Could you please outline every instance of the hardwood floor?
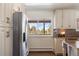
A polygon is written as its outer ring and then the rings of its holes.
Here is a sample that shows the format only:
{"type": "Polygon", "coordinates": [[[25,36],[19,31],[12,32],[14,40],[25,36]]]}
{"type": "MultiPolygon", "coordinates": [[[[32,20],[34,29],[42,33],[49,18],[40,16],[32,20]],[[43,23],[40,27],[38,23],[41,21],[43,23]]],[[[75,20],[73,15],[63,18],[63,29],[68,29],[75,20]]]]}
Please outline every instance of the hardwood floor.
{"type": "Polygon", "coordinates": [[[30,51],[28,56],[55,56],[54,52],[50,51],[30,51]]]}

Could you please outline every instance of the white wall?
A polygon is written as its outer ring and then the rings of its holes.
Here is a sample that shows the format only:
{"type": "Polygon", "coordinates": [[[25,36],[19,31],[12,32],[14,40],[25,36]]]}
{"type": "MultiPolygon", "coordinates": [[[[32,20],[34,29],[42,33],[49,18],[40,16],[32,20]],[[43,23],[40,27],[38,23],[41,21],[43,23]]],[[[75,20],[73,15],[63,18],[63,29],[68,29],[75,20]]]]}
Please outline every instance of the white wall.
{"type": "Polygon", "coordinates": [[[27,15],[30,20],[35,20],[39,19],[37,20],[41,19],[39,20],[47,19],[51,19],[52,21],[53,17],[53,12],[49,10],[30,10],[28,11],[27,9],[27,15]]]}
{"type": "MultiPolygon", "coordinates": [[[[30,35],[29,36],[29,47],[31,51],[44,51],[42,50],[46,51],[44,50],[48,51],[53,49],[53,33],[54,32],[52,31],[52,34],[52,35],[48,36],[40,35],[32,35],[34,36],[30,35]]],[[[47,10],[30,10],[28,11],[27,9],[27,16],[29,19],[30,20],[51,20],[52,22],[52,29],[53,30],[53,16],[53,11],[47,10]]]]}

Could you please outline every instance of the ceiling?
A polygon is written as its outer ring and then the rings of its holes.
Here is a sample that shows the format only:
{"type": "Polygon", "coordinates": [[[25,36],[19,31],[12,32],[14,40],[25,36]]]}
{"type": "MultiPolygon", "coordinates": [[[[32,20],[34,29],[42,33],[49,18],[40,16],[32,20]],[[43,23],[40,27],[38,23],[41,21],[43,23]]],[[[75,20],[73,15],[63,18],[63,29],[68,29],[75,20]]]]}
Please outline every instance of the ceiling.
{"type": "Polygon", "coordinates": [[[34,3],[26,3],[25,6],[26,4],[26,9],[29,10],[50,10],[54,9],[67,8],[79,8],[79,3],[38,3],[40,4],[34,3]]]}

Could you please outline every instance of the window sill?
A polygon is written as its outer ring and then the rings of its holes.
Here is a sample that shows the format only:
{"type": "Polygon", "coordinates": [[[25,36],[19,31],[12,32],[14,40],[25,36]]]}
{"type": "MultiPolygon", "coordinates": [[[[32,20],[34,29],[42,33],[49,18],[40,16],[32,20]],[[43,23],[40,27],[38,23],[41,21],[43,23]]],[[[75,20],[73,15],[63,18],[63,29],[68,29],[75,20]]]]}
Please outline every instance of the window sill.
{"type": "Polygon", "coordinates": [[[53,37],[52,33],[51,35],[27,35],[30,37],[53,37]]]}

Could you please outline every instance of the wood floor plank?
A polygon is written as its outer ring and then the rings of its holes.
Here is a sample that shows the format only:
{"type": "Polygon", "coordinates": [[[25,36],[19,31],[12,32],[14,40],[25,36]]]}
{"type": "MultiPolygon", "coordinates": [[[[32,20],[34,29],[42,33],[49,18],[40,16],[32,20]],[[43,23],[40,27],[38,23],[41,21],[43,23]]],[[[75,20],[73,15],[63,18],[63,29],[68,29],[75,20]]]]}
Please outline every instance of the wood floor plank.
{"type": "Polygon", "coordinates": [[[54,52],[50,51],[30,51],[28,56],[55,56],[54,52]]]}

